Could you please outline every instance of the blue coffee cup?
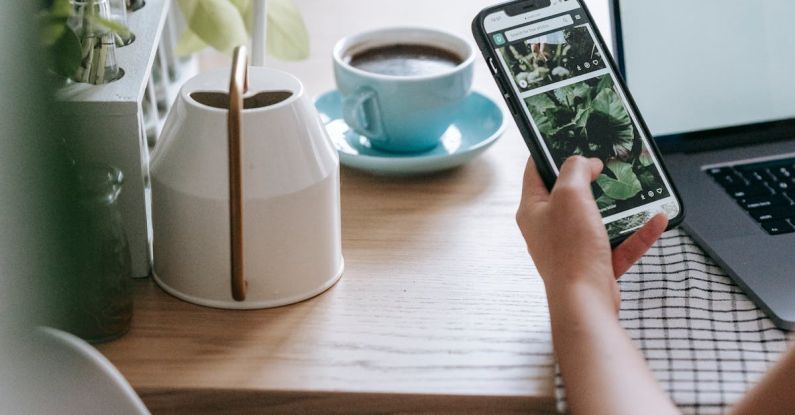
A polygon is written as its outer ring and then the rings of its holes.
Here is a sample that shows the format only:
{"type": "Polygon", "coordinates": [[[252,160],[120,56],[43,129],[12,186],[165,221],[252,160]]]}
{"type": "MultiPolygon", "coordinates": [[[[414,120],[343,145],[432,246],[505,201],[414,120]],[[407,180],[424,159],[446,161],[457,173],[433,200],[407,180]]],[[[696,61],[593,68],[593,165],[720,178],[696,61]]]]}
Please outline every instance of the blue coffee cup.
{"type": "Polygon", "coordinates": [[[434,29],[402,27],[377,30],[346,37],[338,42],[333,51],[336,84],[343,98],[343,116],[349,127],[369,139],[372,146],[380,150],[405,153],[426,151],[439,145],[443,135],[453,122],[457,109],[471,91],[475,53],[469,42],[455,35],[434,29]],[[388,75],[366,71],[351,65],[352,58],[361,52],[396,45],[415,45],[428,46],[450,52],[461,59],[457,66],[427,75],[388,75]]]}

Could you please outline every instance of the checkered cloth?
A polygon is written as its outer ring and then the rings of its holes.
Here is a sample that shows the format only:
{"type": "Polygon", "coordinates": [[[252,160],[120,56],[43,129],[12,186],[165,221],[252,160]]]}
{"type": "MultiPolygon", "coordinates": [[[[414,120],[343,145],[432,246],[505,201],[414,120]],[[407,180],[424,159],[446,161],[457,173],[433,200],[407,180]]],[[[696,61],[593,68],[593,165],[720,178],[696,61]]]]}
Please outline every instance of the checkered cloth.
{"type": "MultiPolygon", "coordinates": [[[[773,324],[693,241],[683,230],[676,230],[666,233],[644,258],[620,280],[622,298],[620,321],[635,343],[642,351],[655,376],[682,411],[687,414],[718,414],[735,402],[758,380],[786,349],[788,344],[787,333],[776,328],[773,324]]],[[[567,412],[564,386],[559,371],[556,377],[556,392],[559,412],[567,412]]]]}

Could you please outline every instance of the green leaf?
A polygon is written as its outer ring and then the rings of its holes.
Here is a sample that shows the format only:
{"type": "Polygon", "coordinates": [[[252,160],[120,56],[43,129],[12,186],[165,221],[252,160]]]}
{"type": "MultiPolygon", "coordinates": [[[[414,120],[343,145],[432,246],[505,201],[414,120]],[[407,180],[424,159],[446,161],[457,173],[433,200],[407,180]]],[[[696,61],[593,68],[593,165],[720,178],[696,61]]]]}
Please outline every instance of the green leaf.
{"type": "Polygon", "coordinates": [[[228,0],[238,11],[241,15],[242,17],[246,13],[248,9],[250,9],[253,3],[252,0],[228,0]]]}
{"type": "Polygon", "coordinates": [[[602,112],[611,117],[613,121],[618,125],[630,125],[631,121],[622,101],[612,88],[607,88],[600,90],[592,104],[594,110],[602,112]]]}
{"type": "Polygon", "coordinates": [[[591,93],[591,88],[585,83],[578,83],[559,89],[560,93],[565,96],[565,100],[568,105],[573,105],[577,104],[582,105],[588,101],[591,93]]]}
{"type": "Polygon", "coordinates": [[[67,18],[52,17],[49,15],[44,15],[40,20],[40,41],[44,46],[49,47],[56,43],[61,37],[66,29],[67,18]]]}
{"type": "Polygon", "coordinates": [[[40,39],[43,45],[48,46],[52,46],[62,36],[66,26],[68,18],[73,14],[73,7],[69,0],[53,0],[49,8],[38,13],[38,17],[41,30],[40,33],[40,39]]]}
{"type": "Polygon", "coordinates": [[[552,112],[555,111],[556,107],[555,103],[545,94],[539,94],[526,99],[526,103],[539,129],[544,136],[549,136],[551,131],[555,130],[555,120],[552,112]]]}
{"type": "Polygon", "coordinates": [[[596,88],[598,92],[607,89],[612,89],[614,84],[612,78],[609,76],[602,76],[599,81],[596,88]]]}
{"type": "Polygon", "coordinates": [[[49,15],[53,17],[62,18],[66,19],[72,15],[73,11],[73,7],[70,0],[54,0],[49,10],[49,15]]]}
{"type": "Polygon", "coordinates": [[[175,49],[176,54],[180,57],[186,57],[202,50],[208,46],[201,38],[189,29],[186,29],[182,34],[178,40],[175,49]]]}
{"type": "Polygon", "coordinates": [[[252,33],[253,15],[253,0],[229,0],[232,4],[238,11],[243,18],[246,30],[249,34],[252,33]]]}
{"type": "Polygon", "coordinates": [[[605,174],[600,175],[597,179],[597,183],[608,197],[617,200],[627,200],[637,195],[642,189],[641,184],[633,170],[631,164],[614,160],[607,163],[607,168],[614,174],[616,178],[612,178],[605,174]]]}
{"type": "Polygon", "coordinates": [[[577,112],[577,114],[574,119],[574,124],[579,128],[585,128],[591,115],[595,111],[591,106],[586,108],[580,108],[577,112]]]}
{"type": "Polygon", "coordinates": [[[615,205],[616,201],[608,196],[607,195],[603,195],[596,200],[598,208],[601,212],[601,210],[609,208],[611,206],[615,205]]]}
{"type": "Polygon", "coordinates": [[[530,107],[530,110],[535,112],[542,113],[550,109],[556,108],[555,103],[545,94],[540,94],[534,96],[527,99],[527,102],[530,107]]]}
{"type": "Polygon", "coordinates": [[[660,187],[660,183],[657,179],[657,177],[653,169],[654,168],[645,168],[636,175],[644,188],[649,189],[660,187]]]}
{"type": "Polygon", "coordinates": [[[236,7],[229,0],[178,0],[179,5],[186,19],[189,28],[204,42],[216,49],[225,53],[231,53],[235,47],[246,44],[248,39],[243,18],[236,7]]]}
{"type": "Polygon", "coordinates": [[[605,88],[600,90],[591,104],[594,111],[601,116],[589,118],[586,127],[590,141],[605,143],[607,151],[605,155],[609,157],[616,157],[626,160],[631,154],[635,139],[635,130],[630,117],[621,99],[612,87],[612,79],[608,85],[602,80],[598,86],[605,88]]]}
{"type": "Polygon", "coordinates": [[[50,46],[48,55],[50,58],[50,68],[55,72],[65,77],[71,77],[80,65],[82,58],[82,50],[79,38],[70,28],[66,27],[60,37],[50,46]]]}
{"type": "Polygon", "coordinates": [[[653,165],[653,160],[651,156],[647,151],[643,151],[640,156],[639,160],[642,166],[647,167],[653,165]]]}
{"type": "Polygon", "coordinates": [[[279,59],[288,60],[299,60],[306,59],[309,54],[309,38],[307,30],[302,17],[292,0],[268,0],[268,16],[267,39],[268,51],[270,55],[279,59]]]}

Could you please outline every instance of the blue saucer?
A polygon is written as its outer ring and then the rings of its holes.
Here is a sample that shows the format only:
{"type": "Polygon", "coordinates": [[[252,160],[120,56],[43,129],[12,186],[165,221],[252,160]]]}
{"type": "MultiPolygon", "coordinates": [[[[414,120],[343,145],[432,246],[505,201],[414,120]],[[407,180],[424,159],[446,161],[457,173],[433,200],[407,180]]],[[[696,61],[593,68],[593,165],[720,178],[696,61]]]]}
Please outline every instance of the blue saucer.
{"type": "Polygon", "coordinates": [[[351,168],[384,175],[414,175],[435,172],[450,169],[464,164],[483,152],[501,136],[505,128],[503,113],[496,103],[482,94],[474,92],[469,95],[456,112],[456,119],[443,136],[440,145],[428,151],[408,154],[386,152],[372,148],[368,139],[352,130],[343,120],[341,106],[341,94],[335,90],[320,95],[315,101],[315,105],[330,137],[339,153],[341,164],[351,168]]]}

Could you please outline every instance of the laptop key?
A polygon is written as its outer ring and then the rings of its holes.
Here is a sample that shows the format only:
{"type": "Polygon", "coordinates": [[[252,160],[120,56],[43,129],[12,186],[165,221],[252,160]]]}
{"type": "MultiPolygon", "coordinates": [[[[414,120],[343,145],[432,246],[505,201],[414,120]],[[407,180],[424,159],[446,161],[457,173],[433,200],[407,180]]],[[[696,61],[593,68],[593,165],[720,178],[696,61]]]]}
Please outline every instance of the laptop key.
{"type": "Polygon", "coordinates": [[[719,174],[714,176],[715,180],[724,187],[736,187],[745,185],[745,181],[739,177],[730,172],[725,172],[727,173],[719,174]]]}
{"type": "Polygon", "coordinates": [[[793,176],[793,172],[790,168],[786,167],[781,167],[774,169],[774,173],[780,181],[790,182],[794,177],[793,176]]]}
{"type": "Polygon", "coordinates": [[[749,212],[754,219],[759,222],[771,221],[784,220],[791,218],[795,218],[795,207],[784,207],[782,208],[774,208],[756,209],[749,212]]]}
{"type": "Polygon", "coordinates": [[[775,174],[774,172],[769,169],[765,169],[760,172],[760,173],[766,180],[769,183],[775,183],[779,181],[779,179],[775,174]]]}
{"type": "Polygon", "coordinates": [[[764,176],[757,171],[748,171],[743,174],[743,175],[752,185],[754,184],[758,184],[765,183],[766,181],[764,176]]]}
{"type": "Polygon", "coordinates": [[[767,196],[753,197],[745,199],[740,202],[744,209],[749,210],[777,207],[785,207],[791,205],[790,201],[782,195],[773,195],[771,196],[767,196]]]}
{"type": "Polygon", "coordinates": [[[711,175],[716,181],[724,187],[730,187],[747,186],[749,182],[741,173],[730,167],[724,167],[720,168],[707,169],[707,173],[711,175]]]}
{"type": "MultiPolygon", "coordinates": [[[[754,197],[764,196],[768,196],[773,195],[773,192],[765,186],[761,186],[751,187],[741,186],[743,187],[727,187],[725,190],[734,198],[739,200],[754,197]]],[[[795,189],[795,186],[792,188],[795,189]]]]}
{"type": "Polygon", "coordinates": [[[707,173],[712,176],[715,177],[715,176],[724,175],[728,172],[732,170],[730,167],[722,167],[720,168],[712,168],[707,170],[707,173]]]}
{"type": "Polygon", "coordinates": [[[762,222],[762,226],[769,234],[773,235],[777,235],[795,232],[795,228],[786,221],[782,220],[778,220],[776,221],[772,221],[762,222]]]}

